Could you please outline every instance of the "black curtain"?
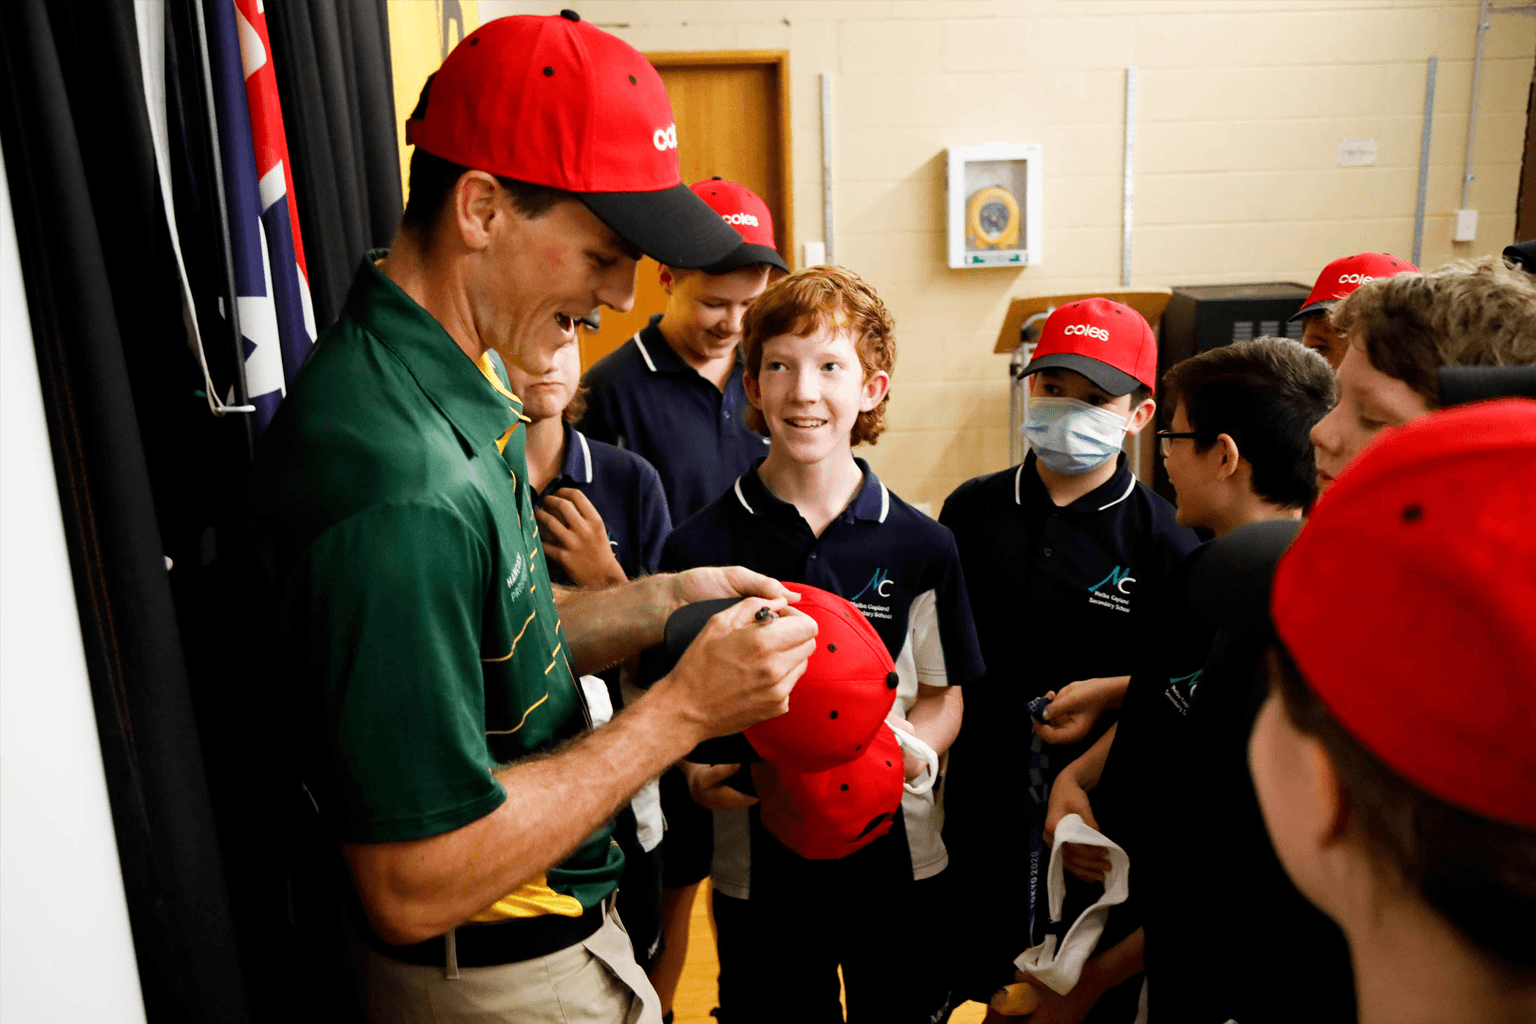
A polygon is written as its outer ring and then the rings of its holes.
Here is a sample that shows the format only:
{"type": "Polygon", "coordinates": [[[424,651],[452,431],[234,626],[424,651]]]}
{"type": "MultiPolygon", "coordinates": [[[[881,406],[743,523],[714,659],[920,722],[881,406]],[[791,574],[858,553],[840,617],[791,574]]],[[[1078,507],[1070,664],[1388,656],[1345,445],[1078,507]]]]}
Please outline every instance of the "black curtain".
{"type": "Polygon", "coordinates": [[[265,8],[290,155],[317,327],[323,331],[339,313],[359,261],[369,249],[387,247],[399,220],[402,204],[386,0],[337,0],[321,4],[292,0],[269,0],[265,8]]]}
{"type": "MultiPolygon", "coordinates": [[[[0,5],[0,128],[83,637],[139,971],[150,1021],[248,1022],[247,987],[239,956],[175,596],[180,576],[196,573],[202,562],[201,534],[217,496],[249,458],[244,423],[212,421],[189,352],[144,101],[133,7],[129,0],[87,5],[18,0],[0,5]]],[[[82,983],[89,983],[90,964],[81,964],[82,983]]]]}
{"type": "MultiPolygon", "coordinates": [[[[274,635],[269,600],[245,555],[242,532],[252,440],[246,416],[212,416],[182,316],[182,297],[149,129],[132,0],[86,4],[7,0],[0,4],[0,131],[139,974],[149,1020],[158,1022],[355,1021],[360,1018],[336,951],[337,846],[323,833],[282,749],[282,683],[262,661],[274,635]]],[[[358,259],[373,245],[387,244],[401,209],[384,0],[277,6],[267,8],[318,326],[325,327],[339,310],[358,259]]],[[[239,338],[221,311],[233,307],[200,23],[206,1],[165,5],[166,99],[174,217],[212,378],[221,398],[238,400],[239,338]]]]}

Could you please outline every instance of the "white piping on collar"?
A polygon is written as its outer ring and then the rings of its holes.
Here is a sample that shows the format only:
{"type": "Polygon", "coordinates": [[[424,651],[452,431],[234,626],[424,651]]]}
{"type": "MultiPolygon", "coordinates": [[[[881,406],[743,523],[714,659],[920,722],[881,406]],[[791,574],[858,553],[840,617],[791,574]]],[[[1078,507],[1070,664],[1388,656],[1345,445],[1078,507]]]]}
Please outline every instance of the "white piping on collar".
{"type": "MultiPolygon", "coordinates": [[[[1129,485],[1121,496],[1097,509],[1097,511],[1103,511],[1128,499],[1135,487],[1136,480],[1133,474],[1129,485]]],[[[1016,471],[1015,478],[1014,495],[1016,505],[1021,505],[1021,481],[1024,464],[1021,463],[1016,471]]]]}
{"type": "Polygon", "coordinates": [[[1136,478],[1132,475],[1128,486],[1124,493],[1118,498],[1098,508],[1097,511],[1103,511],[1126,500],[1132,493],[1136,485],[1136,478]]]}
{"type": "Polygon", "coordinates": [[[656,373],[657,369],[649,353],[640,336],[638,330],[632,339],[635,343],[651,373],[656,373]]]}
{"type": "Polygon", "coordinates": [[[733,486],[733,490],[740,503],[750,514],[755,515],[755,511],[750,505],[745,498],[741,486],[741,477],[738,477],[733,486]]]}
{"type": "Polygon", "coordinates": [[[580,442],[583,455],[586,478],[587,483],[593,482],[593,471],[592,460],[588,443],[584,435],[579,431],[572,431],[580,442]]]}
{"type": "Polygon", "coordinates": [[[884,523],[888,515],[890,506],[889,493],[882,481],[878,481],[881,487],[881,509],[878,522],[884,523]]]}

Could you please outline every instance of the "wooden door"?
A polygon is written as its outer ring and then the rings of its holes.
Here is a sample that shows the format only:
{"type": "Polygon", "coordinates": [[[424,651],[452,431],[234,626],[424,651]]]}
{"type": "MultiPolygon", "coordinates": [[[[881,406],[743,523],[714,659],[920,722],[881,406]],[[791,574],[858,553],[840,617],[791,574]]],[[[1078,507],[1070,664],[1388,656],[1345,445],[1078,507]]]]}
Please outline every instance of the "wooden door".
{"type": "MultiPolygon", "coordinates": [[[[725,51],[705,53],[652,53],[646,55],[657,68],[669,94],[676,120],[681,179],[688,184],[716,175],[745,185],[761,196],[773,216],[777,248],[789,266],[793,266],[792,207],[788,58],[787,51],[725,51]]],[[[652,315],[665,309],[666,297],[660,287],[657,262],[647,257],[638,265],[635,306],[628,314],[602,309],[602,328],[581,340],[583,370],[631,337],[652,315]]]]}

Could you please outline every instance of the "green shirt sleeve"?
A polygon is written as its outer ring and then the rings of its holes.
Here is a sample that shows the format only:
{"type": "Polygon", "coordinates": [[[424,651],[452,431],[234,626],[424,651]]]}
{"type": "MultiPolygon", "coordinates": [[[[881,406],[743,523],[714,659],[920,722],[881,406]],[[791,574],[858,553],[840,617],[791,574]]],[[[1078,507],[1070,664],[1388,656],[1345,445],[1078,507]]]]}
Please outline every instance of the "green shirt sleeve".
{"type": "Polygon", "coordinates": [[[322,733],[313,749],[322,761],[313,771],[324,792],[318,795],[346,842],[382,842],[424,838],[456,829],[490,813],[506,798],[485,740],[485,695],[479,650],[483,612],[493,561],[484,544],[453,509],[426,501],[374,505],[331,527],[315,541],[300,572],[306,607],[310,672],[320,691],[322,733]]]}

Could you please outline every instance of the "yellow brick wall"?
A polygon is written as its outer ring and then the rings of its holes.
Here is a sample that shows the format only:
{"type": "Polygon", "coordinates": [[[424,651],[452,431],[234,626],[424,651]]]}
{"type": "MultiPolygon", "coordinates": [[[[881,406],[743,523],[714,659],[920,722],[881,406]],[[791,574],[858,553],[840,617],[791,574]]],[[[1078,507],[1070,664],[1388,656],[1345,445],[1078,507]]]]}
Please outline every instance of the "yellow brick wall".
{"type": "MultiPolygon", "coordinates": [[[[1310,285],[1323,264],[1338,256],[1371,249],[1411,256],[1426,61],[1439,59],[1423,264],[1496,252],[1512,240],[1527,104],[1536,47],[1536,19],[1495,13],[1486,39],[1471,206],[1481,213],[1476,243],[1450,242],[1460,195],[1478,4],[1422,0],[1070,0],[585,0],[576,10],[643,50],[788,49],[791,69],[796,238],[822,238],[820,74],[834,74],[835,257],[874,282],[898,319],[899,358],[887,435],[866,454],[887,483],[910,501],[938,504],[963,479],[1007,465],[1006,357],[990,353],[1009,298],[1119,286],[1125,67],[1140,68],[1133,284],[1139,286],[1290,280],[1310,285]],[[1044,143],[1044,262],[1024,269],[952,270],[946,267],[943,210],[945,147],[994,140],[1044,143]],[[1375,166],[1338,168],[1336,147],[1343,136],[1376,138],[1375,166]]],[[[480,0],[480,14],[553,13],[575,1],[480,0]]]]}

